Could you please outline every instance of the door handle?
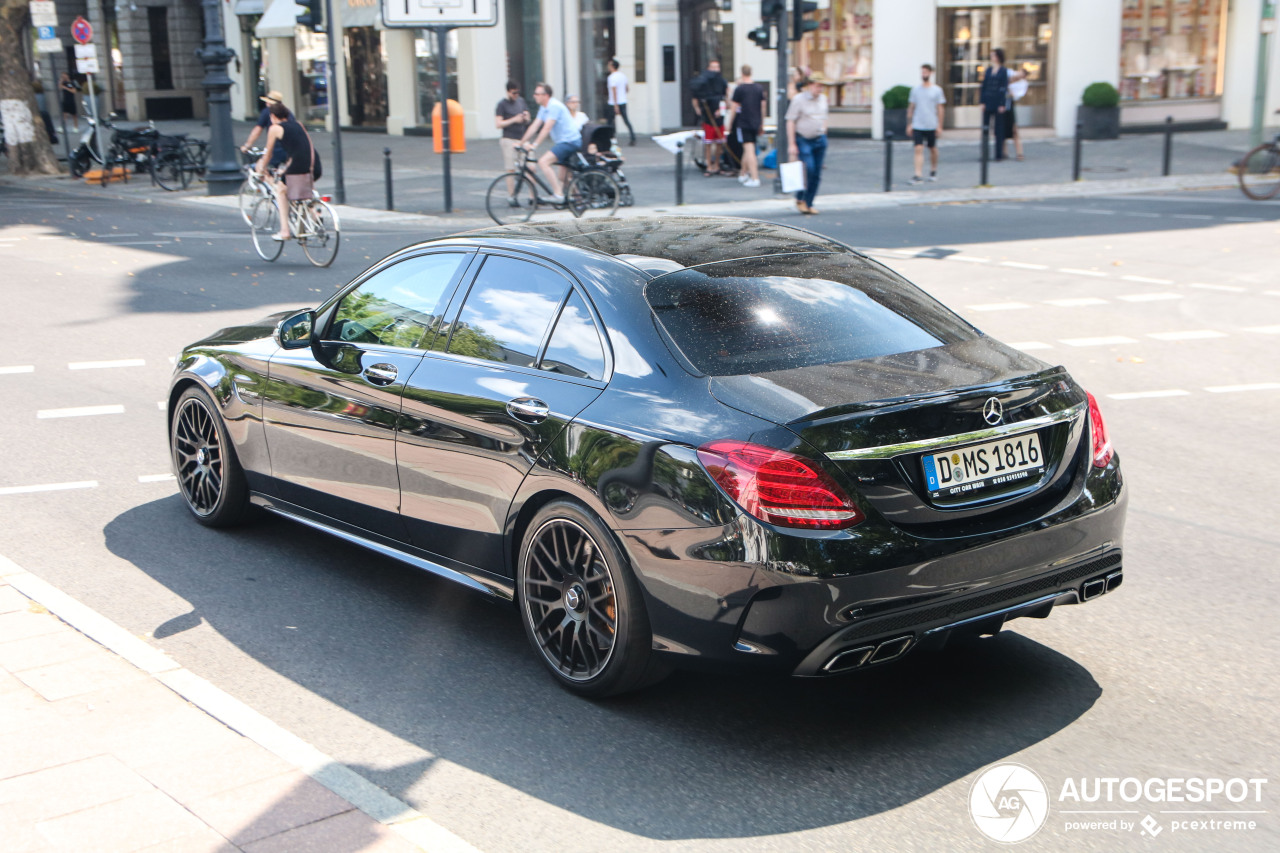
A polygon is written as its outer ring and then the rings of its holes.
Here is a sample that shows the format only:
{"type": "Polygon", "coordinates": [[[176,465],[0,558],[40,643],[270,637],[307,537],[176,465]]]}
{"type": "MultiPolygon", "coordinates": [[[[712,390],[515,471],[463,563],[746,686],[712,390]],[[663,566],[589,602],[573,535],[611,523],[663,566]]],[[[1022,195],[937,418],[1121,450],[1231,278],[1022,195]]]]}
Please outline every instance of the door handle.
{"type": "Polygon", "coordinates": [[[379,363],[367,367],[364,371],[364,375],[367,380],[374,385],[385,386],[393,383],[397,380],[398,371],[395,365],[387,363],[379,363]]]}
{"type": "Polygon", "coordinates": [[[541,423],[549,416],[550,410],[547,404],[535,398],[529,397],[521,397],[510,400],[505,407],[509,414],[516,419],[533,424],[541,423]]]}

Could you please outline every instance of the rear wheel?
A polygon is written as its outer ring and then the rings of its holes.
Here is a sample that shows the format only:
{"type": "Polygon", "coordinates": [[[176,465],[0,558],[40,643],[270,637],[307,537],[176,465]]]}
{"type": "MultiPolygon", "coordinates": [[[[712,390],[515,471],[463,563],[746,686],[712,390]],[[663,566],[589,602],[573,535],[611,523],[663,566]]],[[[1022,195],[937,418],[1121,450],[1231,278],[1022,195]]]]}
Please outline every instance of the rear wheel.
{"type": "Polygon", "coordinates": [[[152,179],[163,189],[167,191],[175,191],[179,189],[186,189],[190,180],[190,173],[187,169],[185,155],[182,148],[174,148],[155,155],[150,160],[152,179]]]}
{"type": "Polygon", "coordinates": [[[254,207],[250,219],[251,234],[255,248],[260,257],[268,261],[274,261],[282,252],[284,242],[274,240],[273,235],[279,232],[280,226],[278,213],[274,199],[260,198],[254,207]]]}
{"type": "Polygon", "coordinates": [[[170,430],[170,442],[174,471],[182,494],[190,510],[200,523],[212,527],[232,526],[243,520],[250,507],[246,481],[213,399],[201,388],[193,385],[183,393],[174,409],[170,430]]]}
{"type": "Polygon", "coordinates": [[[528,221],[537,209],[537,198],[536,189],[530,180],[516,172],[508,172],[495,179],[491,184],[486,194],[486,209],[492,219],[500,225],[520,223],[528,221]],[[507,183],[509,179],[512,183],[515,193],[509,193],[507,183]]]}
{"type": "Polygon", "coordinates": [[[301,229],[295,236],[311,263],[319,267],[328,267],[334,260],[338,251],[340,238],[340,229],[337,215],[330,205],[320,200],[312,200],[304,205],[299,218],[301,229]]]}
{"type": "Polygon", "coordinates": [[[1280,148],[1273,144],[1264,144],[1250,151],[1238,164],[1237,173],[1242,191],[1251,199],[1260,200],[1270,199],[1280,192],[1280,148]]]}
{"type": "Polygon", "coordinates": [[[567,204],[575,216],[587,215],[611,216],[616,212],[621,196],[621,191],[617,183],[609,173],[603,170],[589,169],[575,175],[566,191],[567,204]]]}

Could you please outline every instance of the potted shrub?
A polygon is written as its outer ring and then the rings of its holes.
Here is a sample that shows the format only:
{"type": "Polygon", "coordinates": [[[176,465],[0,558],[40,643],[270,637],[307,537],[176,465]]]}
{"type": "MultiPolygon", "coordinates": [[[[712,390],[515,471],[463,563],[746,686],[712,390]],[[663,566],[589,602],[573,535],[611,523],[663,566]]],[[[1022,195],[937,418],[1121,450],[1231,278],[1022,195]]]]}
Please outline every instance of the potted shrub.
{"type": "Polygon", "coordinates": [[[892,132],[894,139],[900,140],[907,138],[907,108],[911,91],[909,87],[902,85],[896,85],[882,94],[883,114],[883,129],[885,133],[892,132]]]}
{"type": "Polygon", "coordinates": [[[1106,82],[1096,82],[1091,84],[1084,90],[1081,104],[1078,108],[1077,121],[1081,124],[1080,133],[1083,139],[1117,139],[1119,135],[1120,114],[1119,103],[1119,93],[1114,86],[1106,82]]]}

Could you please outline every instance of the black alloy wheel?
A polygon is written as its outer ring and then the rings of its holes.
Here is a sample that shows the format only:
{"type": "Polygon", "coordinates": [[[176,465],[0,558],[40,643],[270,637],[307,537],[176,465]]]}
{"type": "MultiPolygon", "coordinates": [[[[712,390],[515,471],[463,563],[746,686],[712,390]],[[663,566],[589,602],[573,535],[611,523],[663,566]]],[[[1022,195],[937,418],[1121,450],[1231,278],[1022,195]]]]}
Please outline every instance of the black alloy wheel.
{"type": "Polygon", "coordinates": [[[669,671],[652,655],[652,638],[640,590],[624,558],[604,526],[585,509],[569,501],[554,501],[539,511],[530,524],[522,547],[517,582],[521,614],[527,637],[557,682],[576,694],[598,698],[637,689],[660,679],[669,671]]]}
{"type": "Polygon", "coordinates": [[[199,387],[191,387],[184,392],[174,409],[170,440],[174,471],[182,494],[189,508],[200,523],[213,527],[231,526],[242,520],[248,509],[248,493],[244,476],[212,399],[199,387]]]}

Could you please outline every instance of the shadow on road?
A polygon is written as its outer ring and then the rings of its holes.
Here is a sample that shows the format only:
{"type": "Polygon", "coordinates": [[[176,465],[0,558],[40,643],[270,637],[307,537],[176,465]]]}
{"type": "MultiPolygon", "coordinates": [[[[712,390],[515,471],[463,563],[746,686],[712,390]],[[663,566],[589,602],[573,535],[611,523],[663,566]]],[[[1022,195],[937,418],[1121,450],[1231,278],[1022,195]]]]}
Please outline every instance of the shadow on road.
{"type": "MultiPolygon", "coordinates": [[[[267,519],[233,533],[195,526],[177,495],[130,509],[105,527],[106,546],[193,605],[155,634],[171,636],[204,620],[240,650],[297,684],[423,750],[592,821],[655,840],[772,835],[837,824],[900,807],[1059,732],[1090,709],[1102,692],[1088,671],[1071,659],[1011,631],[991,640],[954,644],[942,652],[913,654],[899,664],[841,680],[808,681],[680,674],[643,693],[595,704],[572,697],[552,684],[526,643],[514,609],[285,520],[267,519]]],[[[397,796],[447,783],[448,774],[427,774],[419,761],[390,769],[360,771],[397,796]]]]}

